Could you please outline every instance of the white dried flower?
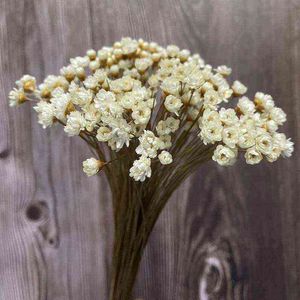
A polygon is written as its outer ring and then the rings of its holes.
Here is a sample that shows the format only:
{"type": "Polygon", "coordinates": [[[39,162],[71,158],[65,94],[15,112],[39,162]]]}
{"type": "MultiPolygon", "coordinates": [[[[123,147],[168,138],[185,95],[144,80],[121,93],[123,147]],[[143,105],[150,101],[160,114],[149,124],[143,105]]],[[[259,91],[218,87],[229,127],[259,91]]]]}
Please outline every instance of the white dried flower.
{"type": "Polygon", "coordinates": [[[161,146],[160,149],[167,149],[171,147],[172,146],[171,137],[170,135],[162,135],[160,136],[159,137],[161,146]]]}
{"type": "Polygon", "coordinates": [[[73,82],[70,84],[69,91],[71,100],[73,104],[81,106],[84,106],[88,104],[92,101],[93,97],[93,92],[92,94],[91,90],[86,90],[85,88],[81,87],[80,87],[73,82]]]}
{"type": "Polygon", "coordinates": [[[222,123],[228,126],[230,126],[237,125],[239,122],[239,120],[237,116],[235,111],[233,109],[229,108],[230,109],[221,108],[219,112],[220,120],[222,123]]]}
{"type": "Polygon", "coordinates": [[[248,98],[244,96],[245,97],[240,98],[238,102],[237,106],[241,112],[245,115],[249,115],[254,113],[255,111],[255,104],[248,98]]]}
{"type": "Polygon", "coordinates": [[[141,72],[145,72],[153,63],[153,61],[151,59],[147,58],[143,58],[139,59],[136,59],[135,64],[136,69],[141,72]]]}
{"type": "Polygon", "coordinates": [[[36,106],[33,107],[33,108],[38,114],[38,123],[42,125],[43,129],[44,128],[51,126],[52,126],[54,119],[54,108],[52,104],[45,101],[39,101],[36,106]]]}
{"type": "Polygon", "coordinates": [[[272,108],[271,107],[270,115],[270,119],[274,121],[277,125],[283,125],[283,124],[286,120],[286,115],[284,111],[280,108],[276,107],[272,108]]]}
{"type": "Polygon", "coordinates": [[[204,106],[205,108],[216,109],[217,105],[222,102],[222,98],[220,96],[218,92],[212,89],[210,89],[206,91],[204,95],[204,106]]]}
{"type": "MultiPolygon", "coordinates": [[[[69,86],[69,82],[67,80],[64,76],[60,76],[50,75],[46,77],[43,84],[44,84],[43,89],[44,89],[51,92],[58,88],[61,88],[63,92],[67,90],[69,86]]],[[[41,89],[40,85],[39,88],[40,89],[41,89]]],[[[52,96],[54,96],[53,93],[52,96]]]]}
{"type": "Polygon", "coordinates": [[[230,166],[234,164],[236,160],[237,155],[237,151],[236,150],[222,145],[218,145],[216,148],[212,157],[212,159],[222,166],[230,166]]]}
{"type": "Polygon", "coordinates": [[[263,93],[262,92],[258,92],[255,94],[255,98],[254,101],[256,105],[258,110],[267,111],[269,112],[274,106],[274,102],[271,96],[263,93]]]}
{"type": "Polygon", "coordinates": [[[24,91],[22,89],[18,89],[14,88],[9,94],[9,106],[12,107],[19,105],[25,102],[26,101],[26,97],[24,91]]]}
{"type": "Polygon", "coordinates": [[[179,80],[178,82],[175,78],[169,77],[165,79],[164,79],[162,83],[161,84],[161,89],[167,94],[177,95],[179,90],[179,85],[180,87],[179,80]]]}
{"type": "Polygon", "coordinates": [[[223,76],[229,76],[231,74],[232,70],[232,69],[224,65],[220,66],[218,66],[216,70],[219,73],[223,76]]]}
{"type": "Polygon", "coordinates": [[[130,177],[132,177],[137,181],[141,181],[141,182],[145,181],[146,177],[151,177],[151,162],[150,158],[144,157],[146,156],[142,156],[137,160],[135,160],[132,167],[130,168],[129,172],[130,177]]]}
{"type": "Polygon", "coordinates": [[[166,49],[167,51],[168,56],[172,57],[176,57],[179,53],[180,50],[178,46],[174,45],[168,45],[166,49]]]}
{"type": "Polygon", "coordinates": [[[294,150],[294,144],[290,139],[290,138],[287,139],[284,133],[275,133],[273,136],[273,141],[275,146],[278,147],[282,151],[281,154],[284,157],[290,157],[292,154],[294,150]]]}
{"type": "Polygon", "coordinates": [[[289,137],[288,140],[287,138],[285,144],[282,148],[282,152],[281,154],[282,156],[288,158],[286,157],[291,157],[292,154],[294,150],[294,144],[289,137]]]}
{"type": "Polygon", "coordinates": [[[222,132],[222,140],[224,144],[231,148],[234,148],[239,141],[239,127],[235,126],[231,126],[233,127],[225,127],[222,132]]]}
{"type": "Polygon", "coordinates": [[[124,119],[120,119],[118,120],[113,120],[112,119],[110,123],[108,123],[112,129],[112,138],[110,141],[114,142],[115,144],[116,149],[114,150],[118,151],[123,148],[124,145],[129,146],[129,143],[132,136],[131,131],[131,126],[124,119]]]}
{"type": "Polygon", "coordinates": [[[183,104],[181,100],[178,98],[172,95],[168,95],[165,100],[164,103],[165,108],[169,111],[169,112],[174,113],[178,116],[178,112],[180,108],[181,108],[183,104]]]}
{"type": "Polygon", "coordinates": [[[259,135],[258,135],[255,140],[256,142],[256,146],[257,150],[261,152],[261,153],[266,155],[271,153],[273,146],[272,137],[267,133],[263,133],[259,135]]]}
{"type": "Polygon", "coordinates": [[[85,87],[89,89],[94,89],[98,86],[98,82],[97,78],[96,78],[93,76],[88,76],[84,81],[84,83],[83,81],[85,87]]]}
{"type": "Polygon", "coordinates": [[[60,69],[60,74],[65,77],[68,81],[72,81],[75,78],[76,74],[76,68],[75,70],[74,66],[70,65],[68,66],[66,66],[60,69]]]}
{"type": "Polygon", "coordinates": [[[96,59],[97,60],[92,60],[89,64],[90,71],[91,70],[94,72],[98,69],[100,68],[100,60],[96,59]]]}
{"type": "Polygon", "coordinates": [[[184,82],[190,87],[188,88],[195,89],[199,89],[205,82],[205,80],[201,72],[202,71],[196,70],[198,71],[193,71],[187,75],[183,81],[184,82]]]}
{"type": "Polygon", "coordinates": [[[86,121],[83,115],[78,111],[72,111],[67,117],[67,122],[65,128],[64,126],[64,131],[70,136],[72,136],[79,135],[81,130],[84,130],[86,123],[86,121]]]}
{"type": "Polygon", "coordinates": [[[127,38],[123,38],[121,41],[122,50],[125,55],[129,55],[137,51],[138,47],[138,43],[137,41],[132,39],[128,37],[127,38]]]}
{"type": "Polygon", "coordinates": [[[94,158],[90,158],[84,161],[83,162],[83,168],[84,174],[85,172],[87,176],[92,176],[96,174],[100,171],[101,167],[102,169],[104,165],[104,163],[99,160],[98,160],[94,158]]]}
{"type": "Polygon", "coordinates": [[[223,140],[222,139],[222,134],[223,128],[220,122],[210,122],[205,124],[204,124],[200,133],[200,135],[202,139],[204,144],[214,144],[215,142],[223,140]]]}
{"type": "Polygon", "coordinates": [[[66,119],[66,115],[68,112],[68,111],[73,109],[73,107],[69,94],[60,94],[62,95],[57,94],[55,97],[51,98],[51,103],[53,104],[54,110],[54,114],[57,119],[63,121],[63,123],[66,119]]]}
{"type": "Polygon", "coordinates": [[[135,123],[140,125],[145,124],[145,126],[148,122],[150,118],[151,114],[151,109],[144,103],[142,104],[140,104],[133,108],[133,111],[131,115],[135,123]]]}
{"type": "Polygon", "coordinates": [[[71,65],[76,69],[79,68],[83,68],[87,67],[90,61],[88,56],[80,57],[79,55],[78,57],[72,58],[70,60],[71,65]]]}
{"type": "Polygon", "coordinates": [[[168,117],[165,121],[165,124],[169,131],[173,133],[177,131],[179,127],[180,121],[177,119],[172,117],[168,117]]]}
{"type": "Polygon", "coordinates": [[[97,134],[96,137],[98,141],[105,142],[109,141],[112,137],[112,131],[109,127],[103,126],[102,126],[97,130],[97,134]]]}
{"type": "Polygon", "coordinates": [[[120,42],[122,49],[122,50],[125,55],[129,55],[132,54],[137,51],[138,47],[138,45],[137,41],[132,39],[128,37],[126,38],[122,38],[121,42],[120,42]]]}
{"type": "Polygon", "coordinates": [[[281,153],[281,149],[278,147],[274,146],[269,154],[266,155],[266,160],[267,158],[268,162],[275,162],[279,158],[281,153]]]}
{"type": "Polygon", "coordinates": [[[199,119],[199,123],[200,127],[206,124],[207,123],[212,122],[216,122],[220,123],[220,115],[217,111],[209,109],[205,109],[203,113],[202,118],[199,119]]]}
{"type": "Polygon", "coordinates": [[[106,71],[102,69],[98,69],[93,75],[96,80],[101,84],[107,79],[107,73],[106,71]]]}
{"type": "Polygon", "coordinates": [[[28,75],[24,75],[20,80],[16,81],[16,85],[21,89],[25,91],[23,92],[32,93],[36,90],[36,81],[35,77],[28,75]]]}
{"type": "Polygon", "coordinates": [[[172,155],[167,151],[162,151],[158,156],[158,158],[161,163],[161,164],[165,165],[170,164],[173,162],[172,155]]]}
{"type": "Polygon", "coordinates": [[[235,95],[240,95],[238,96],[245,94],[247,91],[247,87],[241,83],[242,82],[235,80],[232,86],[233,87],[231,87],[235,95]]]}
{"type": "Polygon", "coordinates": [[[145,130],[143,134],[139,139],[140,144],[139,145],[136,149],[136,153],[140,155],[142,155],[146,157],[154,158],[157,156],[157,152],[161,147],[161,142],[159,138],[155,136],[153,132],[148,130],[145,130]]]}
{"type": "Polygon", "coordinates": [[[94,49],[90,49],[88,51],[87,49],[86,55],[90,58],[88,59],[92,60],[96,59],[97,53],[94,49]]]}
{"type": "Polygon", "coordinates": [[[255,131],[248,128],[244,126],[242,126],[239,131],[239,137],[238,146],[243,149],[246,149],[251,147],[255,145],[255,131]]]}
{"type": "Polygon", "coordinates": [[[103,48],[97,52],[97,55],[101,61],[103,61],[107,60],[107,59],[109,56],[109,52],[110,52],[108,48],[105,47],[103,48]]]}
{"type": "Polygon", "coordinates": [[[116,97],[112,92],[106,91],[103,89],[101,89],[97,94],[95,100],[95,107],[98,108],[99,108],[99,106],[98,104],[102,102],[114,102],[116,101],[116,97]]]}
{"type": "Polygon", "coordinates": [[[246,154],[245,152],[245,157],[246,163],[251,165],[258,164],[263,158],[262,154],[254,147],[247,149],[246,154]]]}

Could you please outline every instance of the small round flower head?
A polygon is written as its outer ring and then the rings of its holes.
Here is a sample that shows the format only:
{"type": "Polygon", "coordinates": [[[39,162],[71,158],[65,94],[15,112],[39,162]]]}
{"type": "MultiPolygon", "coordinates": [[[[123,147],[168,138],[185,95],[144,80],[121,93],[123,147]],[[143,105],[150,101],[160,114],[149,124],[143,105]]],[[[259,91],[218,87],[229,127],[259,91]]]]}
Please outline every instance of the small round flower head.
{"type": "Polygon", "coordinates": [[[231,148],[234,148],[238,142],[239,140],[239,128],[236,126],[232,126],[230,127],[225,127],[222,132],[222,140],[224,144],[231,148]]]}
{"type": "Polygon", "coordinates": [[[165,124],[167,128],[168,128],[170,132],[174,133],[178,130],[180,122],[178,119],[172,117],[168,117],[165,121],[165,124]]]}
{"type": "Polygon", "coordinates": [[[24,75],[21,79],[16,82],[16,83],[19,88],[24,90],[24,92],[29,93],[31,93],[35,91],[36,89],[36,81],[35,77],[28,75],[24,75]]]}
{"type": "Polygon", "coordinates": [[[139,139],[140,144],[139,145],[136,149],[136,153],[140,155],[142,155],[146,157],[155,158],[157,155],[157,150],[160,149],[161,145],[160,139],[159,138],[155,136],[153,132],[148,130],[145,130],[143,134],[139,139]]]}
{"type": "Polygon", "coordinates": [[[224,124],[228,126],[233,126],[238,124],[239,120],[237,116],[235,111],[233,109],[229,108],[230,109],[221,108],[219,112],[220,121],[224,124]]]}
{"type": "Polygon", "coordinates": [[[70,136],[72,136],[79,135],[81,130],[85,129],[86,121],[83,115],[78,111],[72,111],[67,117],[67,122],[65,128],[64,126],[64,131],[70,136]]]}
{"type": "Polygon", "coordinates": [[[214,144],[214,143],[222,140],[222,134],[223,128],[221,122],[209,122],[211,123],[206,123],[202,128],[200,135],[202,139],[204,144],[214,144]]]}
{"type": "Polygon", "coordinates": [[[178,112],[179,110],[182,106],[183,105],[182,101],[178,98],[172,95],[168,95],[165,100],[164,105],[167,110],[172,113],[175,113],[178,117],[178,112]]]}
{"type": "Polygon", "coordinates": [[[161,135],[160,137],[159,135],[160,143],[160,149],[167,149],[171,147],[172,145],[171,139],[171,135],[161,135]]]}
{"type": "Polygon", "coordinates": [[[254,147],[247,149],[246,154],[245,152],[245,157],[246,163],[251,165],[258,164],[263,158],[262,154],[254,147]]]}
{"type": "Polygon", "coordinates": [[[247,115],[253,114],[255,111],[255,106],[253,102],[249,100],[250,99],[244,96],[245,97],[240,98],[238,102],[237,107],[242,114],[247,115]]]}
{"type": "Polygon", "coordinates": [[[141,104],[139,105],[133,109],[133,111],[131,115],[135,123],[136,124],[140,125],[145,124],[147,124],[150,118],[151,114],[151,109],[144,104],[141,104]]]}
{"type": "Polygon", "coordinates": [[[76,74],[76,69],[71,65],[61,68],[60,73],[63,76],[70,82],[75,78],[76,74]]]}
{"type": "Polygon", "coordinates": [[[102,126],[97,130],[97,134],[96,137],[98,141],[104,142],[108,142],[112,137],[112,130],[108,127],[102,126]]]}
{"type": "Polygon", "coordinates": [[[290,138],[287,139],[284,133],[275,133],[273,136],[273,141],[276,147],[277,147],[282,151],[281,154],[284,157],[290,157],[292,154],[294,150],[294,144],[290,139],[290,138]]]}
{"type": "Polygon", "coordinates": [[[9,106],[13,107],[16,106],[17,106],[25,102],[26,101],[26,97],[24,91],[22,89],[18,89],[14,88],[9,94],[9,106]]]}
{"type": "Polygon", "coordinates": [[[90,60],[94,60],[96,58],[97,54],[97,53],[94,49],[91,49],[87,50],[86,54],[89,58],[90,60]]]}
{"type": "Polygon", "coordinates": [[[53,123],[55,119],[54,114],[54,107],[52,104],[45,101],[39,101],[36,106],[33,107],[36,112],[38,113],[38,123],[42,125],[43,129],[44,128],[51,126],[52,126],[53,123]]]}
{"type": "Polygon", "coordinates": [[[274,106],[274,101],[270,95],[265,94],[261,92],[257,92],[255,95],[254,104],[255,102],[257,110],[262,111],[270,111],[274,106]]]}
{"type": "Polygon", "coordinates": [[[161,85],[161,89],[167,94],[177,95],[177,94],[179,90],[179,85],[180,85],[178,81],[175,78],[169,77],[163,81],[161,85]]]}
{"type": "Polygon", "coordinates": [[[105,163],[101,161],[94,158],[90,158],[84,161],[83,162],[83,168],[84,174],[85,172],[87,176],[92,176],[96,174],[102,169],[105,164],[105,163]]]}
{"type": "Polygon", "coordinates": [[[212,159],[215,161],[220,165],[223,166],[230,166],[234,164],[236,160],[237,155],[237,151],[236,150],[222,145],[218,145],[215,150],[212,159]]]}
{"type": "Polygon", "coordinates": [[[166,165],[171,164],[173,161],[172,156],[169,152],[165,151],[162,151],[158,156],[158,158],[161,163],[161,164],[166,165]]]}
{"type": "Polygon", "coordinates": [[[193,71],[185,77],[184,82],[190,87],[188,88],[195,89],[199,89],[205,82],[205,80],[202,74],[198,69],[197,71],[193,71]]]}
{"type": "Polygon", "coordinates": [[[272,137],[267,133],[262,133],[258,135],[255,140],[256,142],[256,149],[262,153],[263,154],[267,155],[271,153],[273,146],[272,137]]]}
{"type": "Polygon", "coordinates": [[[173,57],[175,57],[179,55],[179,51],[180,51],[179,47],[178,47],[175,45],[171,45],[167,46],[167,50],[166,48],[168,56],[173,57]]]}
{"type": "Polygon", "coordinates": [[[145,72],[153,63],[153,61],[151,59],[147,58],[143,58],[141,59],[137,59],[135,62],[136,69],[141,72],[145,72]]]}
{"type": "Polygon", "coordinates": [[[239,129],[239,137],[238,146],[242,149],[246,149],[251,147],[255,145],[255,131],[243,126],[239,129]]]}
{"type": "Polygon", "coordinates": [[[55,97],[51,98],[51,102],[54,108],[54,116],[59,120],[63,121],[63,123],[66,119],[66,115],[71,111],[74,110],[73,105],[71,101],[70,96],[67,94],[57,94],[55,97]]]}
{"type": "Polygon", "coordinates": [[[130,171],[129,175],[134,178],[134,180],[143,182],[148,176],[148,178],[151,177],[151,159],[145,156],[141,156],[139,159],[134,161],[133,166],[130,168],[129,173],[130,171]]]}
{"type": "Polygon", "coordinates": [[[138,43],[137,41],[132,39],[128,37],[127,38],[123,38],[120,43],[120,45],[122,48],[123,53],[126,55],[130,55],[136,52],[138,48],[138,43]]]}
{"type": "Polygon", "coordinates": [[[242,82],[236,80],[236,82],[235,80],[232,86],[232,89],[234,93],[234,94],[239,96],[245,94],[247,91],[247,87],[241,83],[242,82]]]}
{"type": "Polygon", "coordinates": [[[213,89],[210,89],[206,91],[204,95],[204,107],[206,108],[215,109],[219,103],[220,104],[222,102],[222,98],[220,96],[218,92],[213,89]]]}
{"type": "Polygon", "coordinates": [[[88,76],[84,81],[84,83],[83,81],[85,87],[88,89],[94,89],[98,86],[98,82],[97,78],[96,78],[93,76],[88,76]]]}
{"type": "Polygon", "coordinates": [[[286,115],[282,109],[277,107],[275,107],[271,109],[270,114],[270,119],[274,121],[277,125],[283,125],[283,124],[286,120],[286,115]]]}
{"type": "Polygon", "coordinates": [[[70,60],[71,65],[76,69],[79,68],[83,68],[87,67],[90,61],[88,56],[80,57],[79,55],[78,57],[72,58],[70,60]]]}
{"type": "Polygon", "coordinates": [[[223,76],[229,76],[231,74],[232,70],[232,69],[224,65],[220,66],[218,66],[216,70],[217,72],[223,76]]]}

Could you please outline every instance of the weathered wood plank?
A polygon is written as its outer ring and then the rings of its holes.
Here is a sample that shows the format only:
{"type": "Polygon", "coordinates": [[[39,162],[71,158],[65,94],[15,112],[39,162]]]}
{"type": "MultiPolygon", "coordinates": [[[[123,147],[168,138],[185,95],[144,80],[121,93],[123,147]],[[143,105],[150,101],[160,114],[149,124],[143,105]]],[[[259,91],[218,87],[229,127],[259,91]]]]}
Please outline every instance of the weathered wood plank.
{"type": "MultiPolygon", "coordinates": [[[[182,0],[150,1],[71,1],[3,0],[0,4],[0,120],[0,182],[0,299],[16,300],[55,299],[107,299],[108,285],[107,279],[112,231],[111,208],[105,181],[83,177],[80,161],[87,157],[85,145],[75,139],[68,139],[59,128],[44,131],[37,124],[35,115],[27,106],[11,112],[8,108],[6,99],[13,82],[24,73],[31,73],[41,79],[47,74],[56,73],[68,58],[83,53],[89,47],[99,48],[108,45],[123,36],[143,37],[163,44],[174,43],[199,53],[212,65],[227,64],[233,67],[233,78],[238,78],[249,86],[250,93],[260,90],[270,92],[289,115],[285,128],[299,147],[300,77],[299,67],[300,63],[300,4],[296,0],[238,1],[186,1],[182,0]],[[43,208],[43,217],[37,223],[26,220],[26,210],[37,205],[43,208]]],[[[295,154],[292,159],[250,168],[241,162],[231,169],[218,168],[213,162],[204,167],[175,194],[158,221],[147,248],[136,286],[136,296],[145,300],[192,299],[300,299],[299,281],[300,263],[298,253],[300,248],[299,223],[299,156],[295,154]]]]}

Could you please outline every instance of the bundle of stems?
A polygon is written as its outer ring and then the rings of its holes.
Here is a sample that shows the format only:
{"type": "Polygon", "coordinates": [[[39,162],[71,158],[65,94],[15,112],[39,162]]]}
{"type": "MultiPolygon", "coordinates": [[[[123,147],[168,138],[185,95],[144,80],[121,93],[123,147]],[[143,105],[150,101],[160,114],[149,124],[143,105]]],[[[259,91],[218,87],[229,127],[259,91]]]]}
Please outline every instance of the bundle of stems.
{"type": "MultiPolygon", "coordinates": [[[[149,237],[160,214],[173,193],[185,179],[195,171],[202,164],[210,160],[216,145],[204,145],[202,141],[198,138],[199,130],[195,125],[195,120],[190,126],[178,131],[174,138],[174,143],[171,152],[173,156],[173,163],[170,165],[161,166],[158,160],[153,160],[153,170],[151,178],[143,182],[136,181],[128,175],[130,168],[137,157],[135,150],[138,141],[131,143],[129,147],[118,152],[112,151],[98,142],[93,134],[85,132],[81,133],[80,137],[90,146],[92,152],[97,156],[99,160],[108,162],[103,169],[111,188],[114,220],[114,239],[111,274],[110,295],[110,300],[131,300],[134,285],[141,259],[149,237]]],[[[159,102],[164,100],[157,98],[159,102]]]]}

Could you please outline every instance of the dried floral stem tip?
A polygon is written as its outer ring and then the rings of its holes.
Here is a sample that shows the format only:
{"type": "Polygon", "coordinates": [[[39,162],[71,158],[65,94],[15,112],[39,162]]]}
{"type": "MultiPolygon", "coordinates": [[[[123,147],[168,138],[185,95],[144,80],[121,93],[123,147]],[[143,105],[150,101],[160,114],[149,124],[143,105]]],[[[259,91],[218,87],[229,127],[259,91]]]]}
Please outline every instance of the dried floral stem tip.
{"type": "Polygon", "coordinates": [[[95,175],[104,167],[106,163],[101,161],[94,158],[90,158],[84,161],[83,162],[83,171],[88,175],[86,176],[91,176],[95,175]]]}

